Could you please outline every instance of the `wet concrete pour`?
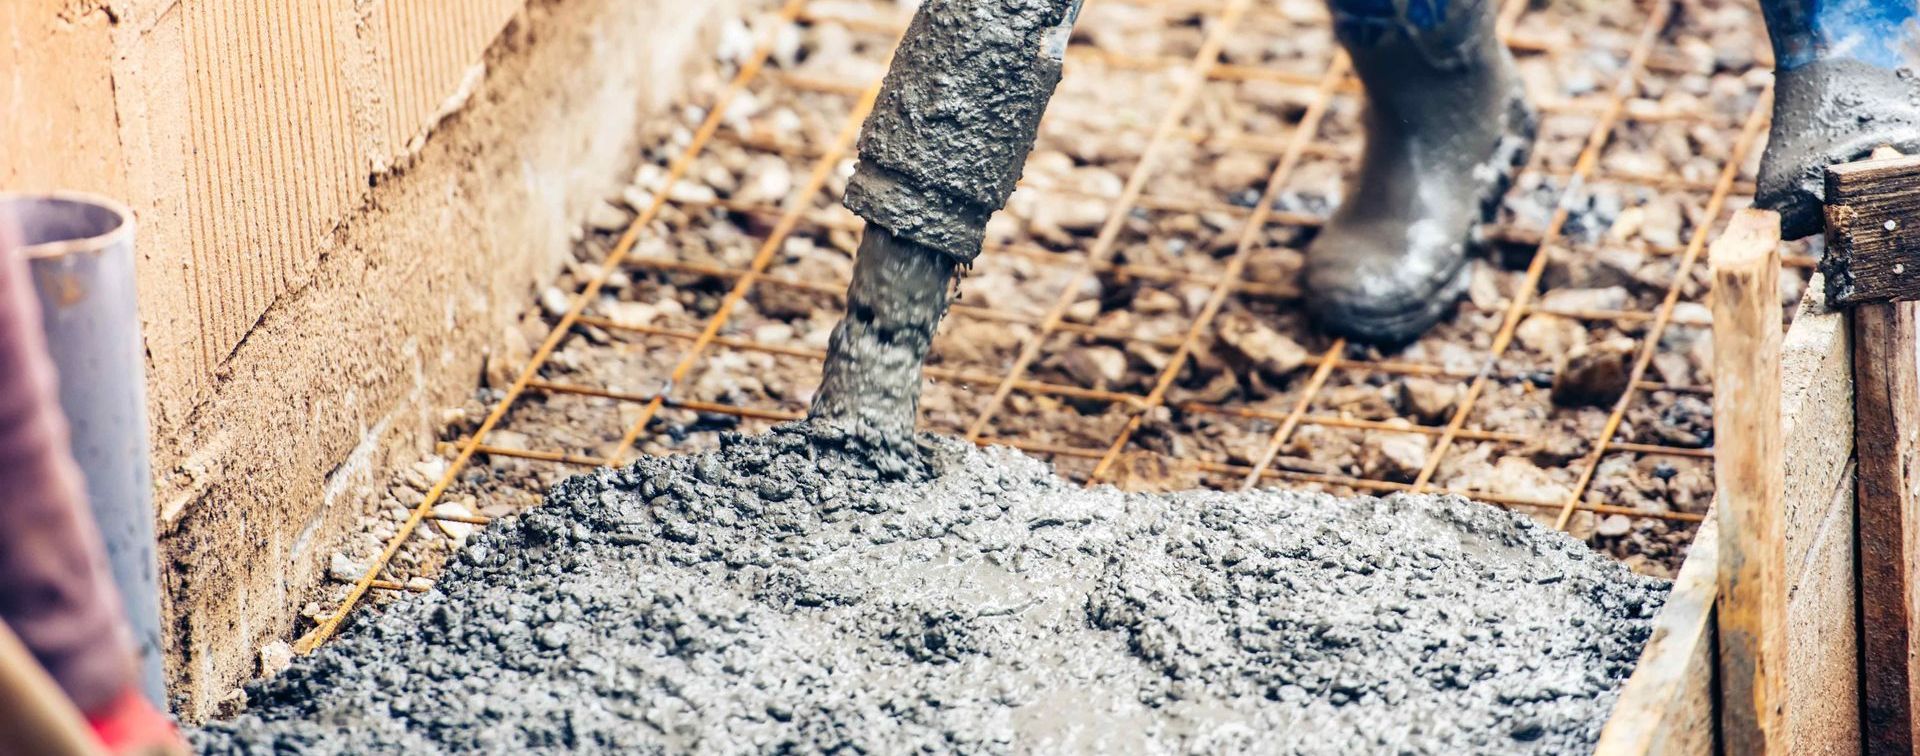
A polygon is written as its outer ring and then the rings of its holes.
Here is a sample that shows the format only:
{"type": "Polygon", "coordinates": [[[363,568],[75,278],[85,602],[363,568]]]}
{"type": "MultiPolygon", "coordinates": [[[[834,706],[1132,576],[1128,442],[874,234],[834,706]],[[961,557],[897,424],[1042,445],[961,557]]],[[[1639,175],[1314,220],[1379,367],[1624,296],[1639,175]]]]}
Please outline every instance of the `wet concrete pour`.
{"type": "Polygon", "coordinates": [[[655,459],[566,481],[542,507],[493,525],[459,556],[433,592],[367,616],[341,638],[251,691],[251,710],[193,733],[204,752],[918,752],[1568,752],[1590,748],[1665,594],[1665,582],[1637,576],[1570,539],[1512,514],[1453,498],[1346,499],[1276,492],[1152,495],[1081,489],[1052,476],[1044,464],[1006,449],[977,450],[948,439],[923,439],[932,470],[919,481],[876,481],[850,438],[792,424],[760,437],[730,437],[717,453],[655,459]]]}

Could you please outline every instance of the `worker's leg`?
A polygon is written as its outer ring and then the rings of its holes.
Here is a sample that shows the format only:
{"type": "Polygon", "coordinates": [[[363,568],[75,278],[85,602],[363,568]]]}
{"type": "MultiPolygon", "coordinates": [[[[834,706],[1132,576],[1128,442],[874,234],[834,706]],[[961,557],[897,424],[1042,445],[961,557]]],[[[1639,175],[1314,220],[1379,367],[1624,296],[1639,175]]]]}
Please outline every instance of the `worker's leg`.
{"type": "Polygon", "coordinates": [[[120,604],[85,498],[81,477],[68,452],[68,430],[60,414],[53,366],[46,353],[36,300],[25,259],[13,243],[9,219],[0,216],[0,617],[22,640],[83,712],[100,711],[134,688],[135,665],[120,604]]]}
{"type": "Polygon", "coordinates": [[[1776,59],[1774,112],[1759,178],[1757,203],[1782,213],[1784,236],[1796,238],[1821,231],[1824,167],[1865,157],[1877,146],[1892,145],[1910,153],[1920,148],[1920,71],[1920,6],[1912,0],[1761,0],[1776,59]]]}
{"type": "Polygon", "coordinates": [[[1329,0],[1336,30],[1368,95],[1366,147],[1358,177],[1307,252],[1304,283],[1310,313],[1326,330],[1370,343],[1394,346],[1414,339],[1448,313],[1467,285],[1467,248],[1477,226],[1488,218],[1529,147],[1534,123],[1508,50],[1494,37],[1495,5],[1492,0],[1329,0]]]}

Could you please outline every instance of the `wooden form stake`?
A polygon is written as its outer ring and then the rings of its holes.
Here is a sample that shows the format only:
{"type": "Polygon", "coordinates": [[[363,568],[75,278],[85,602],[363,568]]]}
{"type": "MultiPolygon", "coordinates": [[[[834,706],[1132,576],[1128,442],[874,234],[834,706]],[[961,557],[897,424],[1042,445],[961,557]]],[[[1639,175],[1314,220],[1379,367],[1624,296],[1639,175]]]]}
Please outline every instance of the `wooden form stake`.
{"type": "Polygon", "coordinates": [[[1915,468],[1920,438],[1920,338],[1915,334],[1920,295],[1920,159],[1878,150],[1872,159],[1830,167],[1826,176],[1828,248],[1821,269],[1828,274],[1829,302],[1852,307],[1857,470],[1856,489],[1864,745],[1868,754],[1912,753],[1916,741],[1914,691],[1920,680],[1920,633],[1914,628],[1920,603],[1915,569],[1920,559],[1916,529],[1920,522],[1920,471],[1915,468]]]}
{"type": "Polygon", "coordinates": [[[1783,502],[1784,480],[1781,427],[1781,309],[1779,297],[1779,217],[1773,212],[1748,209],[1736,213],[1725,233],[1708,250],[1713,279],[1714,399],[1716,506],[1720,538],[1717,606],[1722,743],[1725,754],[1785,753],[1786,561],[1783,502]]]}
{"type": "Polygon", "coordinates": [[[0,753],[91,756],[105,752],[86,724],[80,713],[12,631],[4,623],[0,623],[0,753]]]}

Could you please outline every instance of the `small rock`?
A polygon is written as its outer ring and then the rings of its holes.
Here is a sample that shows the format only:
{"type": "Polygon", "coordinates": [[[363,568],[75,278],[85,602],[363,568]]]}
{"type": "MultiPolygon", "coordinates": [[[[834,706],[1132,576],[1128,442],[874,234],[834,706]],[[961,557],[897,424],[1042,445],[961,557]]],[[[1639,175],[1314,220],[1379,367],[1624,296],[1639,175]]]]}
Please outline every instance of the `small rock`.
{"type": "Polygon", "coordinates": [[[1061,244],[1071,243],[1072,239],[1064,233],[1088,233],[1098,229],[1104,223],[1107,213],[1107,202],[1101,199],[1063,195],[1038,205],[1035,209],[1031,222],[1036,235],[1061,244]]]}
{"type": "Polygon", "coordinates": [[[1566,465],[1574,460],[1582,458],[1590,451],[1591,445],[1589,441],[1570,428],[1563,428],[1561,432],[1551,432],[1539,435],[1535,440],[1523,447],[1523,454],[1536,465],[1546,467],[1556,467],[1566,465]]]}
{"type": "Polygon", "coordinates": [[[1646,262],[1646,253],[1624,247],[1605,247],[1592,251],[1555,248],[1548,249],[1548,263],[1542,278],[1543,285],[1551,293],[1556,291],[1636,286],[1635,272],[1646,262]]]}
{"type": "Polygon", "coordinates": [[[517,431],[502,429],[497,429],[487,436],[488,445],[506,449],[527,450],[532,448],[531,441],[526,434],[517,431]]]}
{"type": "Polygon", "coordinates": [[[1182,306],[1180,299],[1172,294],[1163,290],[1151,288],[1142,288],[1135,294],[1132,304],[1132,308],[1134,312],[1147,315],[1178,312],[1182,306]]]}
{"type": "Polygon", "coordinates": [[[1363,383],[1352,385],[1327,388],[1321,392],[1319,401],[1321,405],[1338,411],[1341,415],[1369,420],[1388,420],[1398,415],[1387,392],[1378,387],[1363,383]]]}
{"type": "Polygon", "coordinates": [[[653,193],[638,186],[629,186],[622,190],[621,200],[628,208],[637,213],[643,212],[652,205],[654,197],[653,193]]]}
{"type": "Polygon", "coordinates": [[[542,309],[549,317],[560,318],[571,308],[571,301],[567,293],[556,286],[548,286],[540,293],[539,300],[542,309]]]}
{"type": "Polygon", "coordinates": [[[1497,312],[1507,304],[1506,299],[1501,289],[1499,272],[1492,266],[1476,262],[1473,266],[1468,293],[1469,299],[1476,309],[1486,312],[1497,312]]]}
{"type": "Polygon", "coordinates": [[[792,69],[797,63],[802,44],[803,35],[799,26],[790,23],[780,25],[775,29],[774,40],[771,57],[780,68],[792,69]]]}
{"type": "Polygon", "coordinates": [[[686,204],[711,204],[717,201],[717,194],[712,188],[696,182],[683,179],[674,183],[668,192],[668,198],[675,203],[686,204]]]}
{"type": "Polygon", "coordinates": [[[1659,352],[1652,357],[1652,366],[1660,381],[1674,386],[1687,386],[1693,384],[1691,359],[1687,355],[1671,352],[1659,352]]]}
{"type": "Polygon", "coordinates": [[[1416,433],[1368,432],[1362,444],[1360,465],[1368,476],[1384,480],[1404,482],[1412,480],[1418,476],[1427,461],[1428,443],[1426,436],[1416,433]]]}
{"type": "Polygon", "coordinates": [[[1068,231],[1087,233],[1099,229],[1106,221],[1109,211],[1109,204],[1122,193],[1125,184],[1119,176],[1103,168],[1088,166],[1075,169],[1068,179],[1069,183],[1079,195],[1079,200],[1060,203],[1060,211],[1056,217],[1060,227],[1068,231]]]}
{"type": "Polygon", "coordinates": [[[1550,473],[1519,455],[1506,455],[1497,460],[1492,471],[1493,481],[1492,490],[1518,499],[1551,505],[1561,504],[1571,493],[1567,486],[1554,482],[1550,473]]]}
{"type": "Polygon", "coordinates": [[[787,323],[773,322],[757,326],[752,331],[753,340],[759,344],[776,345],[785,344],[793,340],[795,333],[794,327],[787,323]]]}
{"type": "Polygon", "coordinates": [[[1226,194],[1250,188],[1258,190],[1263,188],[1272,170],[1271,161],[1264,155],[1236,150],[1221,156],[1213,162],[1208,173],[1216,189],[1226,194]]]}
{"type": "Polygon", "coordinates": [[[1090,323],[1097,319],[1101,311],[1101,306],[1098,299],[1083,299],[1069,306],[1065,314],[1068,320],[1080,323],[1090,323]]]}
{"type": "Polygon", "coordinates": [[[1617,401],[1627,388],[1635,344],[1632,339],[1622,337],[1579,348],[1570,352],[1556,371],[1551,390],[1551,398],[1555,404],[1571,407],[1582,406],[1607,407],[1617,401]]]}
{"type": "Polygon", "coordinates": [[[1218,404],[1233,396],[1240,388],[1240,380],[1230,371],[1213,372],[1205,383],[1197,387],[1175,385],[1170,394],[1179,402],[1196,402],[1204,404],[1218,404]]]}
{"type": "MultiPolygon", "coordinates": [[[[444,520],[435,520],[436,527],[459,547],[463,547],[466,541],[478,527],[469,523],[444,520]]],[[[460,502],[440,502],[434,506],[432,512],[437,517],[474,517],[472,509],[460,502]]]]}
{"type": "Polygon", "coordinates": [[[1217,333],[1220,340],[1247,363],[1271,376],[1278,377],[1288,374],[1302,366],[1309,357],[1308,352],[1297,343],[1249,315],[1222,316],[1218,321],[1217,333]]]}
{"type": "Polygon", "coordinates": [[[1624,287],[1634,283],[1634,273],[1645,264],[1647,254],[1637,250],[1621,247],[1602,248],[1593,253],[1593,266],[1586,286],[1595,288],[1624,287]]]}
{"type": "Polygon", "coordinates": [[[713,48],[713,54],[716,60],[727,63],[737,63],[747,58],[757,48],[757,38],[744,20],[734,18],[721,25],[718,39],[713,48]]]}
{"type": "Polygon", "coordinates": [[[1075,168],[1069,179],[1069,183],[1079,192],[1089,195],[1107,198],[1116,198],[1123,192],[1124,182],[1118,175],[1104,168],[1092,166],[1075,168]]]}
{"type": "MultiPolygon", "coordinates": [[[[1144,363],[1151,371],[1163,371],[1170,360],[1170,356],[1150,345],[1137,342],[1129,342],[1124,347],[1129,356],[1144,363]]],[[[1196,359],[1200,359],[1204,353],[1204,349],[1194,355],[1196,359]]]]}
{"type": "Polygon", "coordinates": [[[522,328],[511,324],[502,333],[499,341],[487,357],[484,372],[486,383],[490,388],[503,389],[511,385],[521,370],[531,358],[533,349],[522,328]]]}
{"type": "Polygon", "coordinates": [[[1637,206],[1624,209],[1614,220],[1608,230],[1609,236],[1617,240],[1624,241],[1633,238],[1639,231],[1645,220],[1645,209],[1637,206]]]}
{"type": "Polygon", "coordinates": [[[1118,385],[1126,376],[1127,356],[1117,349],[1105,345],[1070,349],[1062,360],[1062,367],[1078,384],[1098,389],[1105,389],[1118,385]]]}
{"type": "Polygon", "coordinates": [[[763,155],[756,158],[748,167],[744,184],[734,199],[753,204],[780,205],[792,190],[794,182],[791,167],[785,159],[770,155],[763,155]]]}
{"type": "Polygon", "coordinates": [[[1596,534],[1605,537],[1615,538],[1627,535],[1632,529],[1632,519],[1622,514],[1612,514],[1601,519],[1596,528],[1596,534]]]}
{"type": "Polygon", "coordinates": [[[427,458],[417,461],[411,465],[410,470],[418,475],[420,480],[424,481],[429,486],[435,484],[447,471],[449,464],[446,460],[436,456],[427,458]]]}
{"type": "Polygon", "coordinates": [[[330,556],[328,574],[332,579],[344,582],[356,582],[366,573],[366,566],[357,562],[343,553],[336,552],[330,556]]]}
{"type": "Polygon", "coordinates": [[[631,213],[616,206],[609,202],[603,200],[595,203],[587,214],[586,223],[593,230],[605,233],[610,233],[622,231],[630,224],[633,218],[631,213]]]}
{"type": "Polygon", "coordinates": [[[632,186],[650,194],[664,188],[668,174],[664,167],[650,162],[640,164],[636,170],[632,186]]]}
{"type": "Polygon", "coordinates": [[[1680,233],[1683,220],[1683,212],[1677,200],[1658,198],[1644,205],[1644,215],[1640,230],[1640,238],[1651,244],[1666,247],[1677,247],[1680,243],[1680,233]]]}
{"type": "Polygon", "coordinates": [[[283,640],[279,640],[265,645],[259,650],[259,677],[264,678],[270,678],[276,676],[289,667],[294,659],[294,653],[289,643],[283,640]]]}
{"type": "Polygon", "coordinates": [[[1711,43],[1697,37],[1684,37],[1675,46],[1681,59],[1686,61],[1689,72],[1701,75],[1711,75],[1717,66],[1717,52],[1711,43]]]}
{"type": "Polygon", "coordinates": [[[601,308],[609,318],[621,324],[643,326],[652,324],[660,314],[659,308],[647,303],[619,300],[602,302],[601,308]]]}
{"type": "Polygon", "coordinates": [[[1450,419],[1451,412],[1460,392],[1460,387],[1456,384],[1409,376],[1401,382],[1399,402],[1404,409],[1425,424],[1436,424],[1450,419]]]}
{"type": "Polygon", "coordinates": [[[1676,325],[1710,326],[1712,322],[1711,308],[1705,304],[1697,302],[1677,302],[1673,308],[1671,322],[1676,325]]]}
{"type": "Polygon", "coordinates": [[[1623,286],[1610,286],[1603,288],[1575,289],[1557,289],[1546,292],[1539,298],[1538,305],[1541,310],[1556,312],[1618,311],[1626,309],[1631,301],[1630,293],[1623,286]]]}
{"type": "Polygon", "coordinates": [[[1564,355],[1576,348],[1584,346],[1588,340],[1586,329],[1578,322],[1562,316],[1547,314],[1536,314],[1527,317],[1516,328],[1514,334],[1516,340],[1525,348],[1538,354],[1549,356],[1564,355]]]}

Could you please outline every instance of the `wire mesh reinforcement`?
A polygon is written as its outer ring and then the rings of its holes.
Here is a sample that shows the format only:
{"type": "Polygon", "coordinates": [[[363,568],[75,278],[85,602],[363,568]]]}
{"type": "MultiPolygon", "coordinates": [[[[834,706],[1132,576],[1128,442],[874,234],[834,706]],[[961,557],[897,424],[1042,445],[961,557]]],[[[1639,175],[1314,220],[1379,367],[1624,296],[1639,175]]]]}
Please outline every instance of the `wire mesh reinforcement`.
{"type": "MultiPolygon", "coordinates": [[[[1702,248],[1735,200],[1754,191],[1740,166],[1754,150],[1770,107],[1769,86],[1742,120],[1707,112],[1638,108],[1633,96],[1644,78],[1678,66],[1656,53],[1680,0],[1654,0],[1641,8],[1644,21],[1600,97],[1540,102],[1540,115],[1593,121],[1572,165],[1548,165],[1539,149],[1520,173],[1557,187],[1557,201],[1544,229],[1494,225],[1487,235],[1511,249],[1525,249],[1525,270],[1512,293],[1495,307],[1463,301],[1460,311],[1498,317],[1498,327],[1474,365],[1442,364],[1361,353],[1338,339],[1304,357],[1284,409],[1242,402],[1181,399],[1172,391],[1230,300],[1288,302],[1299,296],[1293,284],[1248,279],[1244,270],[1267,247],[1261,235],[1273,227],[1316,229],[1326,216],[1277,202],[1304,161],[1357,158],[1321,128],[1336,102],[1360,91],[1336,45],[1311,67],[1287,68],[1224,61],[1221,49],[1246,21],[1275,17],[1273,4],[1248,0],[1091,0],[1198,17],[1206,30],[1193,56],[1131,55],[1075,43],[1070,50],[1068,77],[1076,65],[1173,74],[1175,83],[1117,193],[1021,183],[1024,191],[1105,202],[1105,218],[1084,248],[1061,250],[1025,243],[990,243],[984,255],[1062,268],[1067,276],[1043,314],[956,303],[950,317],[1022,328],[1019,347],[1003,370],[936,364],[926,370],[927,379],[985,393],[974,415],[956,430],[974,443],[1006,445],[1041,456],[1090,466],[1083,483],[1111,482],[1152,418],[1166,411],[1269,426],[1240,462],[1199,459],[1177,460],[1215,485],[1326,487],[1367,492],[1438,491],[1550,514],[1562,529],[1580,512],[1689,524],[1703,519],[1698,512],[1650,509],[1597,500],[1590,487],[1609,454],[1711,460],[1711,448],[1642,443],[1615,438],[1635,401],[1651,393],[1706,397],[1711,386],[1648,380],[1649,367],[1669,326],[1707,324],[1679,307],[1702,248]],[[1505,359],[1523,320],[1539,314],[1638,329],[1627,387],[1574,464],[1578,478],[1564,495],[1546,498],[1492,489],[1452,490],[1435,483],[1452,450],[1464,442],[1519,446],[1540,441],[1534,434],[1475,427],[1472,418],[1488,392],[1505,386],[1530,392],[1540,376],[1505,359]],[[1710,196],[1685,245],[1644,244],[1647,255],[1674,261],[1674,276],[1654,310],[1550,307],[1536,300],[1552,251],[1572,246],[1563,236],[1576,206],[1602,183],[1710,196]],[[1401,480],[1284,467],[1277,462],[1302,428],[1411,434],[1427,440],[1418,474],[1401,480]],[[1629,124],[1685,124],[1690,128],[1739,131],[1714,180],[1600,168],[1610,141],[1629,124]],[[1199,308],[1178,335],[1155,335],[1068,318],[1085,282],[1105,278],[1204,290],[1199,308]],[[1148,213],[1208,214],[1240,223],[1231,253],[1208,272],[1124,259],[1117,255],[1131,220],[1148,213]],[[1317,408],[1331,385],[1372,376],[1414,377],[1466,383],[1443,424],[1388,422],[1317,408]],[[1152,193],[1170,151],[1195,145],[1274,159],[1257,200],[1245,203],[1152,193]],[[1269,82],[1312,90],[1303,110],[1285,134],[1230,133],[1190,123],[1205,86],[1222,82],[1269,82]],[[1032,374],[1058,336],[1170,350],[1139,393],[1032,374]],[[1101,445],[1059,443],[995,430],[1014,397],[1050,397],[1118,408],[1125,418],[1101,445]]],[[[389,563],[426,520],[484,525],[486,518],[435,512],[435,506],[475,460],[521,459],[578,467],[622,464],[665,411],[680,410],[774,422],[799,418],[795,409],[705,401],[686,392],[689,377],[716,352],[759,354],[817,364],[825,355],[817,347],[772,343],[728,332],[735,311],[755,290],[785,290],[832,297],[844,292],[844,282],[810,280],[775,270],[783,245],[797,232],[858,233],[859,221],[819,202],[845,161],[880,84],[769,68],[777,30],[769,28],[665,170],[667,186],[688,177],[703,152],[720,143],[811,165],[802,183],[779,204],[654,192],[478,426],[458,442],[456,455],[335,609],[295,646],[304,654],[329,638],[370,590],[407,590],[409,583],[389,575],[389,563]],[[640,407],[616,439],[594,454],[488,443],[507,416],[530,396],[582,396],[640,407]],[[676,346],[678,357],[650,391],[629,391],[548,377],[549,358],[585,329],[631,334],[676,346]],[[589,313],[611,275],[624,269],[723,281],[726,291],[699,329],[632,322],[589,313]],[[669,255],[636,255],[634,250],[668,208],[690,213],[713,209],[771,224],[744,267],[669,255]],[[822,143],[790,142],[723,127],[730,105],[757,84],[852,100],[833,138],[822,143]]],[[[811,8],[806,0],[789,0],[774,14],[775,25],[835,26],[896,41],[905,23],[811,8]]],[[[1555,57],[1583,52],[1515,33],[1529,3],[1511,0],[1502,6],[1498,34],[1514,51],[1555,57]]],[[[1788,266],[1811,268],[1811,255],[1789,254],[1788,266]]]]}

